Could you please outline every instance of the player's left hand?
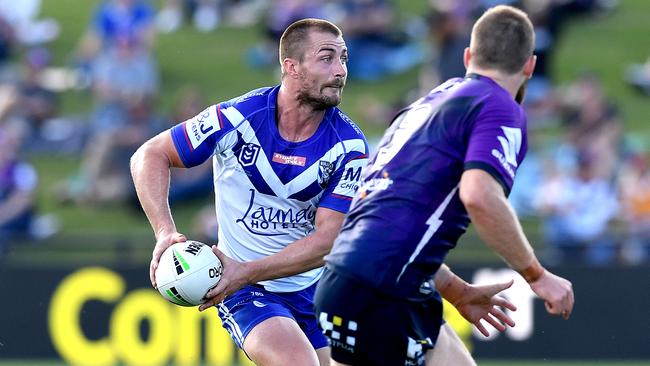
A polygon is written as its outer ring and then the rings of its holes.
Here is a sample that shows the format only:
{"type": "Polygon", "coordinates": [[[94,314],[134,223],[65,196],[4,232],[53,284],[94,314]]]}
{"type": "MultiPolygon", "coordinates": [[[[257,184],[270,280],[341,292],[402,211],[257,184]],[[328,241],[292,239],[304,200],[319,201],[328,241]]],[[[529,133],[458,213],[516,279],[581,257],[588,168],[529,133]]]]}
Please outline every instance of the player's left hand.
{"type": "Polygon", "coordinates": [[[236,261],[228,257],[219,250],[215,244],[211,248],[220,260],[223,267],[223,272],[220,280],[216,287],[209,291],[206,295],[207,301],[200,305],[199,311],[203,311],[223,301],[228,296],[232,294],[244,286],[250,283],[249,276],[248,267],[246,263],[236,261]]]}
{"type": "Polygon", "coordinates": [[[481,322],[483,320],[490,324],[501,333],[506,329],[506,325],[514,327],[515,323],[505,312],[500,309],[502,307],[516,312],[516,306],[503,298],[496,295],[511,287],[514,281],[512,279],[510,282],[486,285],[468,285],[464,292],[453,305],[454,305],[462,316],[471,323],[486,337],[490,334],[481,322]]]}

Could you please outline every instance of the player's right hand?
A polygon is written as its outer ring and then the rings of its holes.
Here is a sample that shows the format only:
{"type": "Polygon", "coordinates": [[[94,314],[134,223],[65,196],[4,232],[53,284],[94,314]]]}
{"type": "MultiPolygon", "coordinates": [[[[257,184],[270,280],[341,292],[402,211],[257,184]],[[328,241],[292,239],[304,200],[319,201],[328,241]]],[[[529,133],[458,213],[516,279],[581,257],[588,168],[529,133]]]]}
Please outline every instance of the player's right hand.
{"type": "Polygon", "coordinates": [[[569,318],[573,309],[574,303],[574,295],[571,282],[561,277],[557,276],[546,270],[545,270],[541,277],[530,284],[531,289],[541,298],[545,301],[546,310],[551,314],[557,315],[561,315],[565,320],[569,318]]]}
{"type": "Polygon", "coordinates": [[[173,232],[169,234],[161,234],[158,238],[152,254],[152,259],[150,265],[150,277],[151,283],[154,288],[157,288],[155,277],[155,272],[159,264],[159,260],[165,250],[170,246],[175,243],[184,242],[188,240],[185,235],[177,232],[173,232]]]}

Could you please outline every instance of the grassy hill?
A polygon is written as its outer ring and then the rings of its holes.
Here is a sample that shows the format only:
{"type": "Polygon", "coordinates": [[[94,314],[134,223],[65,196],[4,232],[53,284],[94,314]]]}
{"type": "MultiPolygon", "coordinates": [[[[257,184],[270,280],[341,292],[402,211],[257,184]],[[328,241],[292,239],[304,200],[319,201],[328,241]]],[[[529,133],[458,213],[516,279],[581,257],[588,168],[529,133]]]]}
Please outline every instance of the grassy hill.
{"type": "MultiPolygon", "coordinates": [[[[627,132],[646,141],[650,136],[650,130],[646,126],[649,113],[648,98],[638,95],[622,81],[623,69],[631,62],[641,62],[650,54],[647,37],[650,32],[650,23],[646,20],[650,12],[650,2],[643,0],[624,0],[614,12],[605,16],[583,17],[573,20],[567,24],[561,37],[552,67],[556,84],[571,81],[579,72],[589,69],[602,77],[608,93],[621,107],[627,132]]],[[[145,218],[138,210],[118,205],[98,208],[85,208],[58,205],[55,200],[55,183],[64,179],[75,171],[79,163],[78,157],[34,156],[32,160],[37,168],[42,181],[39,190],[39,203],[41,211],[56,214],[62,221],[62,232],[34,251],[32,246],[17,249],[13,254],[15,262],[34,261],[49,263],[58,258],[64,261],[81,262],[113,259],[122,245],[136,249],[128,254],[131,261],[140,262],[149,256],[153,238],[145,218]],[[84,254],[83,248],[93,248],[84,254]]],[[[199,33],[189,26],[173,34],[158,35],[155,45],[155,53],[159,60],[162,78],[158,109],[168,111],[179,89],[187,85],[197,86],[209,101],[215,102],[229,98],[257,87],[277,83],[277,76],[273,71],[250,69],[244,61],[246,50],[261,39],[261,27],[233,28],[225,26],[209,34],[199,33]]],[[[417,83],[418,70],[413,70],[401,75],[390,77],[377,83],[351,81],[346,88],[342,109],[358,122],[370,137],[381,134],[384,121],[367,121],[362,113],[369,96],[383,103],[393,103],[417,83]]],[[[57,19],[61,26],[61,36],[51,45],[55,65],[67,65],[80,37],[89,22],[92,10],[99,1],[59,0],[44,0],[41,15],[57,19]]],[[[64,114],[81,114],[89,111],[91,100],[85,92],[71,91],[62,94],[62,110],[64,114]]],[[[402,22],[427,10],[425,1],[401,0],[397,2],[402,22]]],[[[202,203],[194,203],[173,208],[180,230],[187,231],[191,225],[192,214],[202,203]]],[[[491,259],[495,257],[480,249],[481,245],[475,239],[468,242],[453,258],[491,259]]],[[[526,226],[534,231],[537,225],[533,222],[526,226]]]]}

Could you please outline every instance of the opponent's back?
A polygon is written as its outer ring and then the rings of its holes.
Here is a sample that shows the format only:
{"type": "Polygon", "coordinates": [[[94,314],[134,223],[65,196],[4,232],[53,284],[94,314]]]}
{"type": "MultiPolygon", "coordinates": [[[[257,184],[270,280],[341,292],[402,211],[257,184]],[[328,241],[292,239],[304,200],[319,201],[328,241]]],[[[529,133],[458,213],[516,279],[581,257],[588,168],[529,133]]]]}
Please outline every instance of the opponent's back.
{"type": "Polygon", "coordinates": [[[516,168],[524,157],[527,146],[524,112],[508,92],[489,78],[473,74],[465,78],[451,79],[399,113],[386,133],[364,173],[363,180],[338,238],[330,255],[326,257],[327,263],[337,271],[347,274],[392,294],[415,296],[423,282],[438,269],[448,251],[452,249],[469,224],[469,218],[458,194],[458,185],[464,170],[477,168],[485,170],[500,182],[507,194],[511,188],[516,168]]]}

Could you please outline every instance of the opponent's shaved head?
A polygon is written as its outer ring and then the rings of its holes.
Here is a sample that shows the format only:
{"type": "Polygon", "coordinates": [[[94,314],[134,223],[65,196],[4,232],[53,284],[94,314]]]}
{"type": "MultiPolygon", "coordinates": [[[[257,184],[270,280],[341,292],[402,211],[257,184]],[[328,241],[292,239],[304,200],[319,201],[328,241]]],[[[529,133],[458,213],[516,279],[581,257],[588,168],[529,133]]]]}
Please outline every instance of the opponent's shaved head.
{"type": "Polygon", "coordinates": [[[510,74],[514,74],[520,72],[529,58],[533,54],[535,39],[532,23],[524,12],[511,6],[500,5],[489,9],[477,20],[472,29],[470,45],[470,52],[472,56],[472,63],[481,68],[498,70],[510,74]]]}

